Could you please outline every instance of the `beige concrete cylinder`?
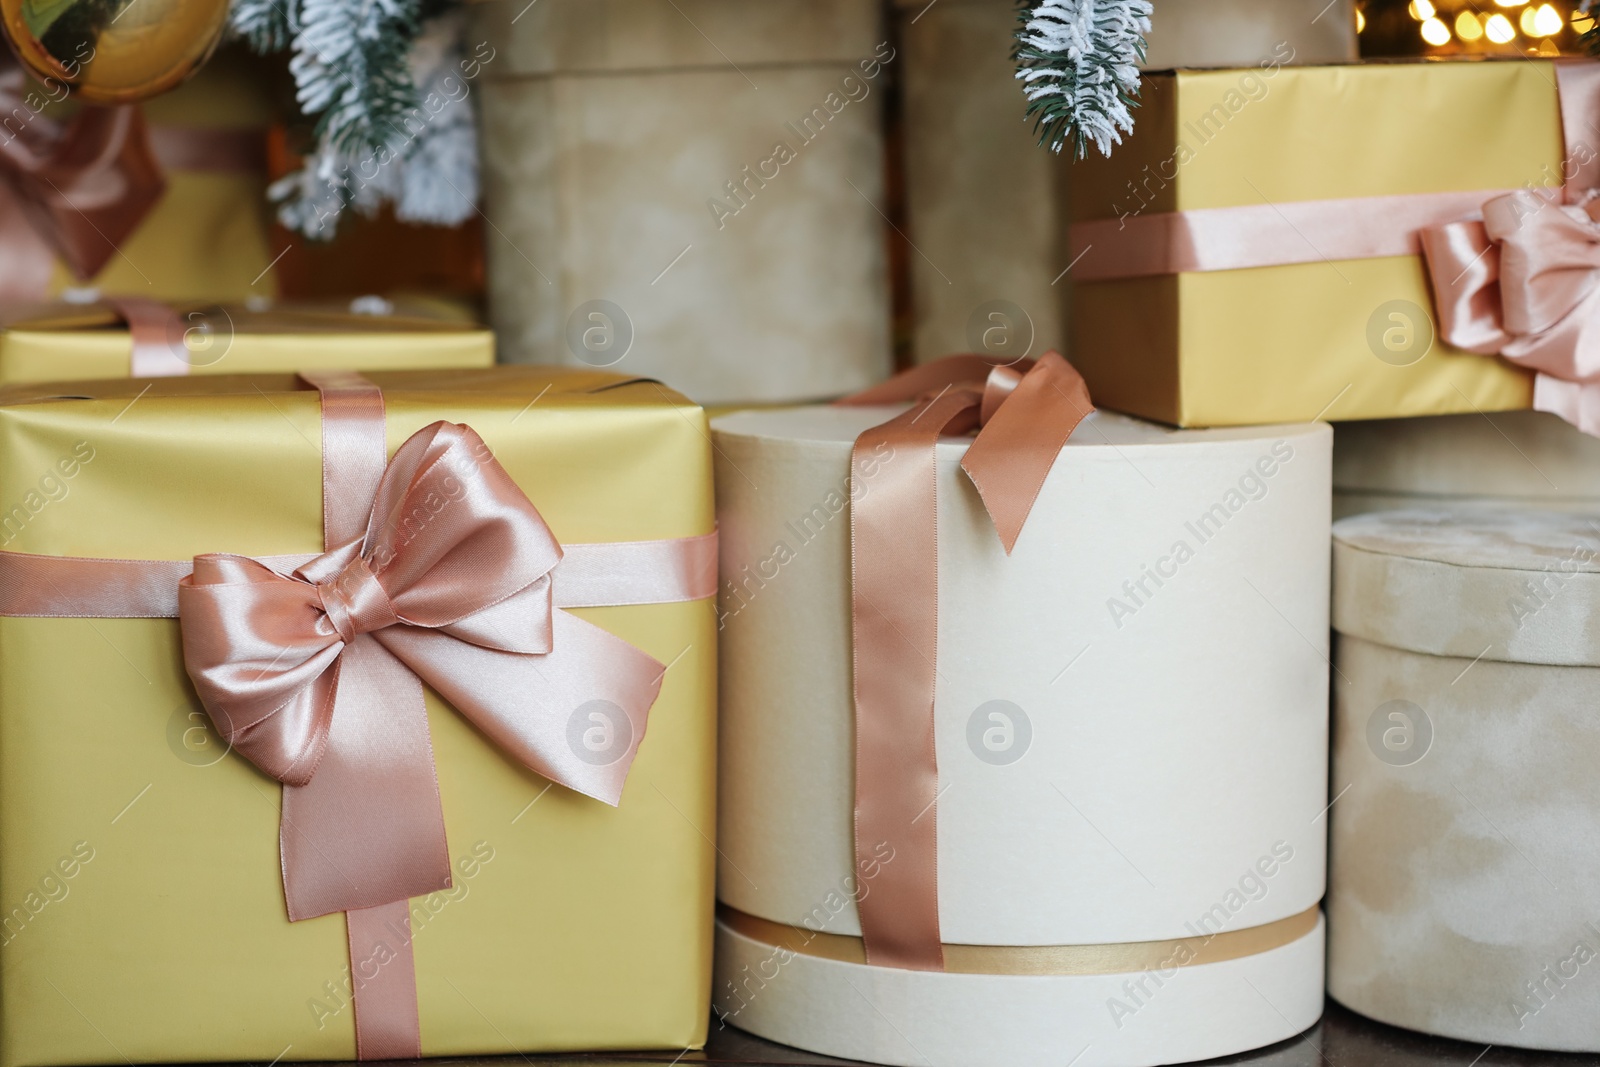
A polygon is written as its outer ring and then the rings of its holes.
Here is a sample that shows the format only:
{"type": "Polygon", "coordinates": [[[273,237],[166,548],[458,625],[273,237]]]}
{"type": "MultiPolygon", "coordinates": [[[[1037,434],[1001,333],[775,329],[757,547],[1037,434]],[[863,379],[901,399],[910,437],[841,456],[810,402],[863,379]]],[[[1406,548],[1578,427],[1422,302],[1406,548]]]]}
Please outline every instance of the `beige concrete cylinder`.
{"type": "Polygon", "coordinates": [[[890,369],[881,106],[897,51],[887,39],[875,6],[850,0],[674,0],[492,0],[475,6],[473,38],[494,48],[480,85],[490,315],[506,360],[600,366],[660,379],[703,403],[790,401],[844,394],[882,379],[890,369]]]}

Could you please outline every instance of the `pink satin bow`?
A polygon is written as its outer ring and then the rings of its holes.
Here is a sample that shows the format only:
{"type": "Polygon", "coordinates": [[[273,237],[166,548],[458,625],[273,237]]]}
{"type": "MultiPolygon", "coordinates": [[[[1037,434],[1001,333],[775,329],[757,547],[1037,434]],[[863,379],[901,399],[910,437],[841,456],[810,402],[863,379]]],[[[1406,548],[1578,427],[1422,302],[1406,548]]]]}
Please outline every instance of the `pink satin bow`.
{"type": "Polygon", "coordinates": [[[13,299],[41,298],[49,284],[53,255],[59,257],[80,281],[96,275],[164,194],[166,185],[138,107],[87,107],[63,124],[35,112],[22,71],[14,67],[0,71],[0,109],[8,118],[0,134],[0,184],[9,188],[10,196],[0,198],[0,296],[13,299]]]}
{"type": "Polygon", "coordinates": [[[1556,413],[1589,434],[1600,434],[1600,253],[1600,228],[1591,212],[1600,211],[1600,201],[1589,199],[1586,207],[1562,203],[1550,194],[1527,189],[1492,199],[1483,205],[1482,221],[1462,221],[1424,230],[1420,236],[1433,287],[1441,337],[1455,347],[1481,354],[1496,354],[1537,371],[1534,408],[1556,413]]]}
{"type": "MultiPolygon", "coordinates": [[[[418,432],[401,446],[382,477],[365,532],[285,575],[247,556],[201,555],[177,594],[185,659],[192,682],[221,735],[257,767],[290,788],[315,788],[341,714],[382,725],[384,707],[421,703],[424,681],[505,751],[530,769],[586,795],[616,805],[661,682],[662,665],[626,642],[552,606],[551,573],[562,551],[538,513],[470,427],[438,422],[418,432]],[[599,699],[629,719],[628,746],[607,763],[588,762],[570,749],[566,728],[570,711],[599,699]]],[[[449,877],[436,785],[429,791],[424,826],[408,825],[401,796],[350,808],[380,813],[376,824],[344,823],[332,845],[305,850],[285,831],[284,872],[291,919],[374,906],[446,888],[449,877]]],[[[382,765],[396,758],[380,741],[338,753],[382,765]]],[[[381,773],[362,777],[367,789],[394,780],[381,773]]],[[[286,797],[286,823],[295,807],[286,797]]]]}

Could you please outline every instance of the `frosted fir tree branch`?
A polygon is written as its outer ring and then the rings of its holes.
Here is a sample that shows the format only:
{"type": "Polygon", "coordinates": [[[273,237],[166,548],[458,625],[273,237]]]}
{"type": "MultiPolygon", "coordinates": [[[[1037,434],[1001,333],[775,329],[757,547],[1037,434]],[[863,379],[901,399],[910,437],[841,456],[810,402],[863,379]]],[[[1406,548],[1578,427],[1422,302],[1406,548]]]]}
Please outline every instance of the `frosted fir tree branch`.
{"type": "Polygon", "coordinates": [[[299,30],[294,37],[290,69],[296,80],[298,102],[306,115],[318,115],[316,133],[338,147],[347,150],[376,149],[387,139],[384,131],[418,103],[416,87],[409,75],[407,59],[419,29],[418,0],[300,0],[299,30]]]}
{"type": "Polygon", "coordinates": [[[1104,156],[1134,127],[1131,109],[1137,106],[1139,67],[1144,58],[1151,13],[1150,0],[1022,0],[1019,9],[1018,45],[1014,54],[1027,103],[1026,116],[1033,121],[1041,143],[1058,153],[1071,139],[1077,158],[1083,158],[1091,144],[1104,156]]]}
{"type": "Polygon", "coordinates": [[[331,238],[346,207],[370,215],[390,201],[400,220],[456,226],[474,211],[478,190],[476,126],[461,58],[462,19],[458,5],[450,0],[233,0],[230,27],[260,53],[289,50],[298,106],[311,123],[313,146],[301,169],[275,182],[269,191],[284,225],[313,238],[331,238]]]}
{"type": "Polygon", "coordinates": [[[234,0],[230,14],[230,27],[235,34],[244,38],[257,53],[262,54],[280,51],[287,47],[298,30],[297,10],[293,0],[234,0]]]}
{"type": "Polygon", "coordinates": [[[415,87],[419,104],[386,121],[379,131],[385,139],[373,149],[339,144],[326,129],[301,169],[275,182],[267,192],[279,208],[279,220],[287,227],[312,238],[330,238],[347,207],[370,217],[385,203],[392,203],[400,221],[445,226],[459,225],[476,211],[478,176],[475,115],[468,98],[470,79],[461,72],[478,68],[462,59],[463,15],[457,9],[424,23],[404,66],[408,83],[415,87]]]}
{"type": "Polygon", "coordinates": [[[1596,8],[1600,6],[1600,0],[1582,0],[1578,6],[1576,14],[1588,17],[1591,21],[1589,28],[1580,35],[1580,43],[1589,56],[1600,56],[1600,15],[1597,15],[1596,8]]]}

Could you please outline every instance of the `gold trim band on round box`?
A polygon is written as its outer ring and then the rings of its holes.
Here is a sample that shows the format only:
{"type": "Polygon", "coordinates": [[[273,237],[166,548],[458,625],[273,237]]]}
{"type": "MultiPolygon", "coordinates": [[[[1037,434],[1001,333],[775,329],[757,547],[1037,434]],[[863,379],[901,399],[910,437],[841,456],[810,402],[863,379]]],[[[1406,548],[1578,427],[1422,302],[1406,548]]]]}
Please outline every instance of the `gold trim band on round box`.
{"type": "MultiPolygon", "coordinates": [[[[1315,930],[1320,916],[1320,902],[1301,912],[1268,924],[1186,938],[1137,942],[1075,945],[1023,946],[944,944],[945,973],[1041,976],[1098,975],[1170,970],[1179,967],[1220,962],[1263,953],[1295,942],[1315,930]]],[[[717,919],[734,932],[753,940],[803,955],[865,965],[867,961],[861,937],[826,933],[756,917],[718,902],[717,919]]]]}

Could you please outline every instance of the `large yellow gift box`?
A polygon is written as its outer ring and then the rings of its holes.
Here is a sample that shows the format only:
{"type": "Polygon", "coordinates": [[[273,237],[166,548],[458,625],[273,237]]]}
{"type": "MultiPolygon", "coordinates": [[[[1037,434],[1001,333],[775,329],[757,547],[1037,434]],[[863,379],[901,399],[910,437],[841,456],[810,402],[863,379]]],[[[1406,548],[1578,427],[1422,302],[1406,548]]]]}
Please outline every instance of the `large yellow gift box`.
{"type": "MultiPolygon", "coordinates": [[[[78,1064],[352,1059],[357,1052],[345,915],[288,921],[280,859],[280,784],[219,742],[191,686],[176,618],[0,617],[0,1066],[78,1064]]],[[[699,1048],[708,1022],[714,877],[715,611],[709,588],[700,599],[570,609],[660,662],[660,690],[617,808],[577,794],[522,767],[429,688],[425,702],[454,886],[409,900],[422,1053],[432,1056],[588,1049],[699,1048]]],[[[181,562],[212,551],[271,557],[324,551],[323,424],[318,394],[290,375],[78,382],[67,397],[55,386],[13,386],[0,395],[0,492],[6,553],[181,562]]],[[[473,429],[569,553],[577,546],[693,538],[711,544],[710,586],[715,584],[711,466],[702,410],[655,383],[604,373],[528,368],[370,374],[383,393],[388,453],[438,419],[473,429]]]]}
{"type": "MultiPolygon", "coordinates": [[[[160,340],[170,340],[186,352],[175,366],[188,375],[290,372],[322,366],[353,370],[464,369],[490,367],[495,361],[494,335],[489,330],[450,314],[450,306],[418,300],[382,305],[387,314],[365,314],[332,307],[290,304],[253,310],[249,305],[172,305],[166,322],[159,324],[160,340]]],[[[0,384],[126,377],[132,368],[134,340],[127,322],[109,304],[59,304],[17,308],[0,320],[0,384]]]]}
{"type": "Polygon", "coordinates": [[[1437,222],[1474,216],[1485,199],[1512,189],[1562,185],[1563,142],[1556,78],[1551,62],[1522,59],[1502,62],[1396,63],[1291,68],[1269,61],[1256,69],[1149,73],[1143,81],[1133,134],[1106,159],[1093,155],[1070,169],[1072,356],[1100,405],[1185,427],[1372,418],[1527,408],[1532,400],[1533,375],[1495,357],[1463,353],[1440,340],[1424,260],[1402,247],[1410,235],[1374,222],[1388,211],[1435,213],[1437,222]],[[1337,232],[1343,224],[1379,229],[1385,254],[1352,256],[1337,232]],[[1277,265],[1232,267],[1251,240],[1277,265]],[[1309,205],[1327,222],[1314,227],[1302,211],[1309,205]]]}

